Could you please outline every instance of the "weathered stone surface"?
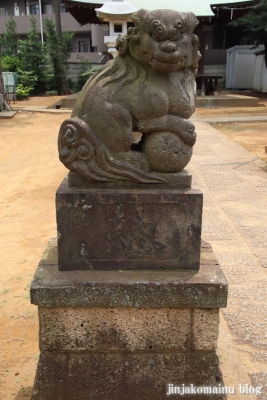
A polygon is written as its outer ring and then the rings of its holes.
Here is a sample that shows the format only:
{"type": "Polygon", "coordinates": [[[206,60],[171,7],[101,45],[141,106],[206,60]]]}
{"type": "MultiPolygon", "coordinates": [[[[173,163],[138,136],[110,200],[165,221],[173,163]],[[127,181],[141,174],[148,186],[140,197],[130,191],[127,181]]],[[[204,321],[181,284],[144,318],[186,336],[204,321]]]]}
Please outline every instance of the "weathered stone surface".
{"type": "Polygon", "coordinates": [[[219,309],[182,309],[160,308],[106,308],[94,307],[72,308],[64,307],[51,309],[41,307],[39,311],[39,336],[40,350],[45,351],[100,351],[104,352],[113,351],[181,351],[200,350],[207,351],[216,349],[219,330],[219,309]]]}
{"type": "MultiPolygon", "coordinates": [[[[160,400],[169,398],[167,385],[213,388],[223,388],[223,383],[218,358],[215,352],[217,341],[219,318],[217,308],[226,306],[227,294],[227,284],[208,244],[203,242],[200,271],[59,271],[57,267],[56,240],[52,240],[41,261],[31,287],[31,301],[39,307],[39,317],[40,329],[39,338],[41,353],[38,365],[32,400],[83,400],[87,399],[116,400],[160,400]]],[[[191,394],[185,397],[192,400],[226,400],[225,394],[211,394],[191,394]]]]}
{"type": "Polygon", "coordinates": [[[122,189],[100,188],[89,188],[85,189],[69,188],[67,179],[64,179],[57,192],[56,198],[59,263],[59,270],[94,270],[157,269],[174,269],[199,270],[202,210],[202,194],[199,190],[191,189],[178,189],[172,188],[161,190],[155,188],[143,189],[126,188],[122,189]]]}
{"type": "Polygon", "coordinates": [[[31,286],[31,302],[40,307],[142,307],[211,308],[226,307],[228,289],[226,281],[210,247],[207,243],[203,243],[201,251],[200,271],[77,271],[58,271],[56,239],[50,242],[38,267],[31,286]]]}
{"type": "Polygon", "coordinates": [[[198,23],[194,13],[181,13],[170,10],[156,10],[151,12],[142,9],[132,15],[134,26],[129,28],[126,35],[120,35],[116,45],[118,52],[116,59],[109,62],[87,81],[76,103],[71,118],[63,122],[59,135],[59,157],[66,167],[81,174],[86,179],[99,182],[128,181],[143,183],[165,182],[154,171],[166,174],[181,171],[188,163],[192,154],[192,148],[196,140],[195,127],[189,119],[195,109],[195,100],[194,91],[196,70],[200,56],[198,49],[198,38],[193,32],[198,23]],[[144,134],[139,144],[134,143],[133,131],[144,134]]]}
{"type": "MultiPolygon", "coordinates": [[[[171,398],[167,394],[168,383],[178,386],[193,384],[198,387],[218,387],[223,385],[218,359],[216,352],[172,353],[104,353],[82,354],[62,353],[66,358],[61,367],[65,367],[65,374],[61,375],[57,369],[57,363],[53,361],[54,352],[43,352],[41,356],[42,363],[38,365],[37,374],[39,380],[35,384],[32,400],[86,400],[90,399],[113,400],[134,400],[138,399],[147,400],[159,400],[171,398]],[[47,387],[47,374],[51,375],[51,380],[58,383],[59,387],[64,387],[64,393],[59,393],[55,386],[47,387]],[[42,368],[47,358],[47,369],[42,368]]],[[[223,400],[227,397],[222,394],[192,394],[184,397],[189,400],[223,400]]]]}
{"type": "MultiPolygon", "coordinates": [[[[140,184],[130,181],[103,182],[91,181],[85,178],[80,174],[74,171],[70,171],[68,174],[68,183],[70,188],[114,188],[129,188],[140,189],[140,184]]],[[[164,178],[166,182],[157,183],[151,184],[147,184],[143,183],[141,188],[151,188],[151,186],[156,187],[162,189],[170,188],[170,186],[174,186],[177,189],[190,189],[192,181],[192,175],[187,172],[184,168],[181,172],[165,174],[159,172],[155,172],[152,174],[160,178],[164,178]]]]}
{"type": "MultiPolygon", "coordinates": [[[[39,308],[39,320],[40,328],[39,333],[40,349],[47,351],[100,351],[104,352],[119,351],[182,351],[189,350],[192,346],[192,318],[190,309],[150,308],[103,308],[95,307],[71,308],[63,307],[61,308],[39,308]]],[[[202,329],[196,320],[195,329],[202,329]]]]}
{"type": "Polygon", "coordinates": [[[66,395],[65,379],[66,381],[66,364],[69,356],[65,353],[46,352],[40,354],[32,394],[32,399],[37,400],[58,400],[62,399],[63,400],[67,399],[66,395]]]}
{"type": "Polygon", "coordinates": [[[212,350],[217,348],[217,344],[219,332],[219,309],[195,309],[191,312],[193,312],[193,346],[195,350],[212,350]]]}

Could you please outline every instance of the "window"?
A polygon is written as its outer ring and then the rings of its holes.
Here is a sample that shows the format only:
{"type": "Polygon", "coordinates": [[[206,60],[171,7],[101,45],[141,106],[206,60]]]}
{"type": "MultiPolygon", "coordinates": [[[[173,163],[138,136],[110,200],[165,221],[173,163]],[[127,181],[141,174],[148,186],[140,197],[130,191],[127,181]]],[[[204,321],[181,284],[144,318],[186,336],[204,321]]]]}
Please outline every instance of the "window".
{"type": "Polygon", "coordinates": [[[37,4],[33,5],[30,5],[30,14],[38,14],[38,15],[40,14],[39,5],[37,4]]]}
{"type": "Polygon", "coordinates": [[[122,24],[114,24],[114,32],[117,33],[122,33],[122,24]]]}
{"type": "Polygon", "coordinates": [[[5,10],[5,8],[0,8],[0,16],[5,16],[6,15],[5,10]]]}
{"type": "Polygon", "coordinates": [[[89,52],[89,41],[87,40],[80,40],[82,41],[78,41],[78,52],[89,52]]]}

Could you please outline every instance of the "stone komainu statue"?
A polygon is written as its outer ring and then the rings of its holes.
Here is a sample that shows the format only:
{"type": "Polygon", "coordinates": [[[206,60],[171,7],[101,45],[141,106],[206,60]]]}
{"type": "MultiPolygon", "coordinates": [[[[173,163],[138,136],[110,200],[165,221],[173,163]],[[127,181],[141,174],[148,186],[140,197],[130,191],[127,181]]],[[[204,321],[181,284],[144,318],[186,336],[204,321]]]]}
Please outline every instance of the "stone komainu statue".
{"type": "Polygon", "coordinates": [[[59,157],[66,167],[79,173],[88,180],[101,181],[118,181],[129,180],[142,183],[162,182],[166,173],[179,172],[186,166],[192,156],[192,148],[196,140],[195,127],[188,119],[195,111],[195,98],[194,93],[195,75],[200,55],[198,51],[198,38],[193,32],[198,23],[194,13],[181,13],[170,10],[156,10],[151,12],[141,9],[133,15],[134,27],[129,28],[126,35],[119,37],[116,44],[118,55],[115,60],[110,61],[88,80],[79,97],[70,119],[63,122],[59,135],[59,157]],[[134,131],[143,133],[139,144],[134,144],[134,131]]]}

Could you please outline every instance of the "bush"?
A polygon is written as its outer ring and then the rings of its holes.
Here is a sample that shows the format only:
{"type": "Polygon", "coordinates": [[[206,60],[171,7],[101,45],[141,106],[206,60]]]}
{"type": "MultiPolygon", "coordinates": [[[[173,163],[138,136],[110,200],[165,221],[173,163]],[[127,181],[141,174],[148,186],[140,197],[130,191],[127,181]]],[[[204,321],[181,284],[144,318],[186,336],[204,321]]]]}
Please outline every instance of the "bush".
{"type": "Polygon", "coordinates": [[[18,57],[5,56],[1,58],[1,60],[2,70],[5,71],[12,72],[16,72],[20,66],[20,61],[18,57]]]}
{"type": "Polygon", "coordinates": [[[35,88],[31,87],[26,87],[21,84],[18,84],[16,90],[17,101],[18,100],[23,100],[28,99],[30,94],[33,90],[35,88]]]}

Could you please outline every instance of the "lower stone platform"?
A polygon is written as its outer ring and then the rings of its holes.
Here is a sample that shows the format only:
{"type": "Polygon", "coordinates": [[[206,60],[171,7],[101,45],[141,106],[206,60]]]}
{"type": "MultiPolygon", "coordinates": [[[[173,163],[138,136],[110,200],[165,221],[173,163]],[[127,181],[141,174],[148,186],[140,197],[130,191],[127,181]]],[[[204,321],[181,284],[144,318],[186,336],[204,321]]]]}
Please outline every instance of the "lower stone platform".
{"type": "Polygon", "coordinates": [[[196,103],[196,108],[225,108],[248,107],[257,107],[259,104],[259,98],[249,96],[233,94],[221,94],[217,96],[212,95],[208,96],[197,96],[196,103]]]}
{"type": "MultiPolygon", "coordinates": [[[[81,353],[64,353],[42,352],[39,360],[32,399],[37,400],[121,400],[159,400],[171,398],[168,394],[168,384],[180,385],[182,389],[182,383],[186,386],[191,385],[198,388],[202,386],[207,387],[216,387],[222,389],[222,379],[219,367],[218,357],[215,352],[203,352],[199,354],[180,354],[148,353],[144,354],[132,353],[108,353],[91,354],[81,353]]],[[[193,400],[222,400],[227,398],[225,394],[194,394],[182,396],[170,396],[174,398],[183,398],[193,400]]]]}
{"type": "Polygon", "coordinates": [[[39,342],[41,351],[33,391],[32,400],[86,400],[90,399],[113,400],[160,400],[169,398],[168,391],[171,384],[180,388],[191,386],[191,394],[183,396],[187,399],[204,400],[226,399],[223,393],[223,382],[216,353],[219,325],[219,308],[226,307],[227,297],[227,283],[208,243],[202,243],[200,271],[192,271],[64,271],[58,271],[56,239],[49,243],[31,285],[31,302],[39,307],[39,342]],[[193,394],[197,387],[201,394],[193,394]]]}

